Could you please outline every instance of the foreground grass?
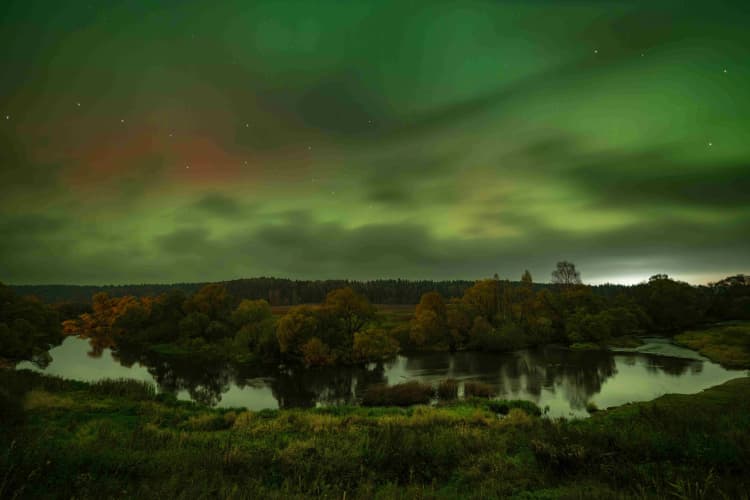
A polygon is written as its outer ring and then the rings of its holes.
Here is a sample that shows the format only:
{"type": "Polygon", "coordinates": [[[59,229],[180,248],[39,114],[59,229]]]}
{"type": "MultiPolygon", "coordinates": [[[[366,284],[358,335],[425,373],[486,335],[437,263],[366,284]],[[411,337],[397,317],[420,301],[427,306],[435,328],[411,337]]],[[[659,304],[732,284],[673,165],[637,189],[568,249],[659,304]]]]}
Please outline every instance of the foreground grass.
{"type": "Polygon", "coordinates": [[[675,336],[676,343],[698,351],[704,356],[729,368],[750,368],[750,322],[734,322],[714,326],[710,328],[696,331],[689,331],[675,336]]]}
{"type": "Polygon", "coordinates": [[[106,382],[92,385],[22,372],[2,371],[0,375],[2,422],[0,429],[0,497],[65,498],[141,497],[146,498],[295,498],[315,495],[336,498],[672,498],[748,498],[750,455],[750,378],[736,379],[693,396],[669,395],[648,403],[633,404],[597,413],[590,419],[571,422],[544,418],[529,404],[473,399],[439,407],[384,408],[340,407],[324,409],[271,411],[215,410],[158,396],[150,386],[135,382],[106,382]]]}

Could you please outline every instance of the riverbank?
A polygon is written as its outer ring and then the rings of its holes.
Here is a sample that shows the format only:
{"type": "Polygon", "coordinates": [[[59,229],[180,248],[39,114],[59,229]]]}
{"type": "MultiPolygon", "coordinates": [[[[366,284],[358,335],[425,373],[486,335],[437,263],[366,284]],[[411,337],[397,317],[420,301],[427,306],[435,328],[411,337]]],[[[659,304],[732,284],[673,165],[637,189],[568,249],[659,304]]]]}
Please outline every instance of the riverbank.
{"type": "Polygon", "coordinates": [[[676,336],[674,340],[678,344],[697,351],[702,355],[728,368],[745,368],[750,369],[750,321],[736,321],[715,325],[705,329],[688,331],[676,336]]]}
{"type": "Polygon", "coordinates": [[[439,498],[516,496],[520,498],[595,498],[678,494],[687,497],[701,491],[706,498],[737,497],[750,486],[745,472],[750,464],[750,398],[750,378],[736,379],[694,395],[668,395],[646,403],[631,404],[599,412],[586,420],[564,421],[535,416],[536,412],[474,399],[438,407],[384,408],[345,407],[254,412],[209,408],[156,395],[150,386],[133,382],[88,384],[23,372],[1,371],[3,422],[1,428],[0,496],[101,498],[110,497],[177,498],[181,497],[290,498],[312,495],[354,498],[434,497],[439,498]]]}

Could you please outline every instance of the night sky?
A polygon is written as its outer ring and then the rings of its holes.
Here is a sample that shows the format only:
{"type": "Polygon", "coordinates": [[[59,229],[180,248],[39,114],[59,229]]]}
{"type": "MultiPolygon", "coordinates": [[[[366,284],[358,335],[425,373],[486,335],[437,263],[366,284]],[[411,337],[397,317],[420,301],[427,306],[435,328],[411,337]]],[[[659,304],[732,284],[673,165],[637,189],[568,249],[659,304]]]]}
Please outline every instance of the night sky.
{"type": "Polygon", "coordinates": [[[523,0],[475,2],[345,1],[74,1],[4,0],[0,14],[0,281],[17,284],[62,283],[92,284],[221,280],[262,275],[295,278],[482,278],[494,274],[517,280],[527,267],[538,281],[547,281],[557,260],[575,261],[585,282],[637,282],[659,271],[696,284],[750,270],[750,6],[748,2],[523,0]]]}

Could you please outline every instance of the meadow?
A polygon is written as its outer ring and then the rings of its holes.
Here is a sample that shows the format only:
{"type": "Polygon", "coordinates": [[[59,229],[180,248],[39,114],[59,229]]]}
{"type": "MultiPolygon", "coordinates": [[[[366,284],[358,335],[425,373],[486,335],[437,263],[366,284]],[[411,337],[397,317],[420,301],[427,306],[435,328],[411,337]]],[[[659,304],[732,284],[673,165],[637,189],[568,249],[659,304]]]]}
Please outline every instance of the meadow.
{"type": "Polygon", "coordinates": [[[686,347],[696,350],[713,361],[717,362],[729,368],[741,368],[750,367],[750,321],[733,321],[710,326],[703,329],[687,331],[676,336],[675,342],[686,347]]]}
{"type": "MultiPolygon", "coordinates": [[[[270,410],[212,409],[157,393],[151,385],[132,381],[75,382],[24,371],[1,371],[2,425],[0,433],[0,498],[209,498],[300,498],[313,495],[334,498],[747,498],[750,479],[745,473],[750,465],[750,378],[739,378],[695,395],[667,395],[652,401],[599,411],[584,420],[550,419],[531,403],[499,401],[478,397],[407,407],[335,407],[300,410],[270,410]]],[[[450,395],[450,383],[442,389],[450,395]]]]}

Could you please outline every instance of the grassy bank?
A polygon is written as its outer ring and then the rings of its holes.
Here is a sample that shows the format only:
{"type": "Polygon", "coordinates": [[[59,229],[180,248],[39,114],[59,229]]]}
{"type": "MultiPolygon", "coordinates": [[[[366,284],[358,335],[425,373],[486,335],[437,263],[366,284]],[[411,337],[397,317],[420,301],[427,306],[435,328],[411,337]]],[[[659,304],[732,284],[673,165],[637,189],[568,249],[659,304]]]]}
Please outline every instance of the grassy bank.
{"type": "Polygon", "coordinates": [[[717,325],[710,328],[685,332],[675,337],[676,343],[698,351],[706,357],[727,367],[734,368],[750,368],[750,322],[734,322],[717,325]]]}
{"type": "Polygon", "coordinates": [[[3,371],[1,375],[3,419],[0,440],[0,496],[101,498],[114,497],[175,498],[225,497],[232,498],[291,498],[314,495],[342,498],[447,498],[466,497],[569,498],[666,497],[689,498],[743,498],[750,485],[746,472],[750,464],[750,379],[737,379],[693,396],[668,395],[648,403],[634,404],[596,413],[591,419],[569,422],[536,417],[533,406],[474,399],[441,407],[381,408],[341,407],[326,409],[268,411],[216,410],[163,398],[141,382],[110,382],[91,385],[32,374],[3,371]]]}

